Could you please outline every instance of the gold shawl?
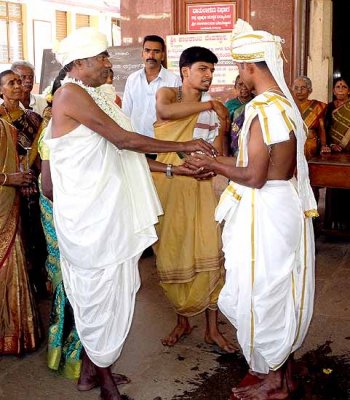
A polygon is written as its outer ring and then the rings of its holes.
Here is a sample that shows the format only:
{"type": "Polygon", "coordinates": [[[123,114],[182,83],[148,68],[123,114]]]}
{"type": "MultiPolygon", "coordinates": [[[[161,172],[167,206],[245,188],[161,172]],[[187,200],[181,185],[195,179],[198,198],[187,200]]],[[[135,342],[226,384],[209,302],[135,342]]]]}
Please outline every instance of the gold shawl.
{"type": "MultiPolygon", "coordinates": [[[[17,228],[19,212],[19,200],[15,188],[11,186],[0,186],[0,235],[1,239],[0,248],[0,268],[4,263],[14,242],[17,228]]],[[[16,129],[7,123],[0,119],[0,172],[8,174],[16,172],[18,167],[18,159],[16,150],[17,134],[16,129]]]]}
{"type": "Polygon", "coordinates": [[[309,129],[317,129],[319,124],[319,120],[324,116],[324,113],[326,108],[326,104],[321,102],[317,100],[308,100],[300,104],[301,114],[302,112],[302,117],[308,128],[309,129]]]}

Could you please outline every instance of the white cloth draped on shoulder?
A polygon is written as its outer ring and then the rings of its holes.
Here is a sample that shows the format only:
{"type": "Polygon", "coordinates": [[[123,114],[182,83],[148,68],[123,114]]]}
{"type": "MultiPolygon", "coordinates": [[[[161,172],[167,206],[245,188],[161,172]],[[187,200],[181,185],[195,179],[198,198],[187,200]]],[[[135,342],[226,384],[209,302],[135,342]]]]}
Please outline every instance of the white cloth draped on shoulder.
{"type": "MultiPolygon", "coordinates": [[[[120,150],[101,136],[82,125],[62,137],[51,138],[51,124],[48,125],[45,140],[50,149],[50,165],[54,191],[54,219],[61,256],[61,265],[65,288],[74,311],[75,322],[79,336],[88,355],[95,364],[101,367],[108,367],[118,358],[129,330],[133,315],[136,293],[140,285],[140,280],[137,263],[142,252],[157,240],[154,225],[162,211],[144,155],[120,150]]],[[[117,106],[110,105],[114,111],[108,114],[126,129],[131,130],[130,121],[117,106]]]]}

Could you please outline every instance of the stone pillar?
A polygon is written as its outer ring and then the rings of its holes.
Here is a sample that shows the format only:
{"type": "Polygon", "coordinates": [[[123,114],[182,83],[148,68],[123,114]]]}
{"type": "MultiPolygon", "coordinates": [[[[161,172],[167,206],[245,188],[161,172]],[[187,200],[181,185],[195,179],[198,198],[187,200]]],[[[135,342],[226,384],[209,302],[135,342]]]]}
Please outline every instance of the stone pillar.
{"type": "Polygon", "coordinates": [[[332,0],[311,0],[310,7],[310,20],[309,47],[307,73],[313,84],[313,90],[311,97],[327,103],[331,100],[333,73],[332,40],[332,0]]]}

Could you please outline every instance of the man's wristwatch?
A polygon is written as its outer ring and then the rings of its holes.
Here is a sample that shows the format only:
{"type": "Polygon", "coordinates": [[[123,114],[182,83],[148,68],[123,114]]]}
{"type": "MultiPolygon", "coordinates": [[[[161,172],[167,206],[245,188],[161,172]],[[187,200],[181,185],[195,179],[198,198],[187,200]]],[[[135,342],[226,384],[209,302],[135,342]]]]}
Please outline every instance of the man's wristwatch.
{"type": "Polygon", "coordinates": [[[171,164],[167,164],[166,168],[166,172],[165,173],[167,178],[172,178],[173,176],[173,170],[172,172],[173,165],[171,164]]]}

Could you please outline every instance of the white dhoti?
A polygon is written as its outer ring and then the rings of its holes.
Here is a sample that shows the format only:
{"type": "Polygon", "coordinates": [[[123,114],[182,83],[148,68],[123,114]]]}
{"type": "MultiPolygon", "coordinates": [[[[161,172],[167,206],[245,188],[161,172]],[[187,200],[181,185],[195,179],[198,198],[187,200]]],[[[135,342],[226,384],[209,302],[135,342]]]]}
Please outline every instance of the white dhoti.
{"type": "Polygon", "coordinates": [[[99,367],[109,367],[119,356],[131,325],[134,309],[136,293],[140,286],[140,280],[137,263],[142,252],[158,239],[153,225],[158,222],[158,216],[162,211],[144,155],[118,149],[100,135],[81,125],[68,134],[54,139],[50,138],[50,124],[45,139],[50,149],[50,163],[54,192],[54,219],[61,256],[61,266],[64,284],[68,297],[73,309],[77,331],[89,358],[99,367]]]}
{"type": "Polygon", "coordinates": [[[314,245],[312,219],[305,218],[295,186],[292,181],[269,181],[260,189],[252,189],[231,183],[222,196],[216,211],[216,219],[220,221],[225,219],[223,234],[223,248],[225,255],[226,281],[219,297],[219,308],[237,329],[237,337],[246,359],[252,370],[262,373],[277,369],[284,363],[290,354],[300,346],[305,336],[312,316],[314,291],[314,245]]]}

